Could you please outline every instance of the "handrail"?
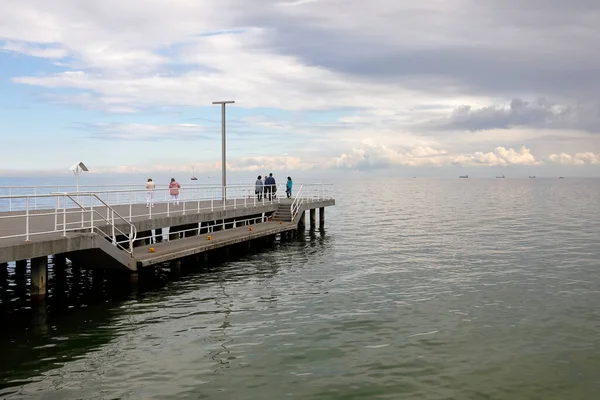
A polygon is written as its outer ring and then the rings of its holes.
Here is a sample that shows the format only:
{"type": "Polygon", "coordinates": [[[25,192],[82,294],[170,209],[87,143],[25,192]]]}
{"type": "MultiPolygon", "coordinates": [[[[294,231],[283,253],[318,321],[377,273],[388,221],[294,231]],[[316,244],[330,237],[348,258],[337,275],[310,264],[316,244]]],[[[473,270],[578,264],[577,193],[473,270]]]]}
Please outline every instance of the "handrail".
{"type": "Polygon", "coordinates": [[[299,210],[300,204],[301,206],[303,202],[302,199],[302,193],[304,186],[305,185],[301,185],[299,190],[297,192],[293,202],[292,203],[290,207],[291,220],[294,221],[297,214],[299,210]]]}
{"type": "MultiPolygon", "coordinates": [[[[96,210],[93,209],[93,203],[89,210],[93,215],[97,215],[109,225],[112,229],[112,240],[114,244],[133,256],[133,244],[137,237],[137,227],[118,213],[114,208],[109,205],[97,195],[91,194],[110,211],[112,217],[111,220],[106,218],[96,210]],[[126,224],[130,226],[130,231],[129,235],[116,227],[115,222],[115,215],[126,224]],[[115,230],[124,236],[129,237],[129,249],[122,246],[116,240],[115,230]]],[[[89,211],[76,200],[73,196],[77,195],[81,195],[81,193],[77,192],[75,194],[63,193],[63,195],[67,197],[85,212],[89,211]]],[[[94,231],[94,219],[91,215],[90,222],[90,227],[92,234],[94,231]]],[[[111,237],[102,230],[96,227],[96,231],[100,231],[106,237],[111,237]]],[[[64,221],[65,225],[66,221],[64,221]]]]}

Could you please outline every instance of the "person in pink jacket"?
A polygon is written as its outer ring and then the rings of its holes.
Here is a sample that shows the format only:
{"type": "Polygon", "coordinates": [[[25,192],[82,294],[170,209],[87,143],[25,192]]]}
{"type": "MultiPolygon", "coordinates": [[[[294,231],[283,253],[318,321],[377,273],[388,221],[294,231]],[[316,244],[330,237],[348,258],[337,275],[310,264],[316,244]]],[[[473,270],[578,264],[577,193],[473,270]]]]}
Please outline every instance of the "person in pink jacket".
{"type": "Polygon", "coordinates": [[[171,198],[173,205],[179,205],[179,196],[181,185],[174,179],[176,178],[171,178],[171,180],[169,186],[171,198]]]}

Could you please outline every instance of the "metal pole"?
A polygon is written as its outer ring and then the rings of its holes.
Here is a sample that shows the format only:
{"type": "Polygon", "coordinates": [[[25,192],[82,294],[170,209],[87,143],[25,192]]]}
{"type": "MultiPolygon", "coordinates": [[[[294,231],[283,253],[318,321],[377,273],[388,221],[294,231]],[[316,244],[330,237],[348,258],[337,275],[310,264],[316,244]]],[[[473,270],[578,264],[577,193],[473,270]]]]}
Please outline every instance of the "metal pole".
{"type": "Polygon", "coordinates": [[[236,101],[219,101],[217,102],[213,102],[213,104],[221,104],[222,122],[222,197],[224,203],[226,200],[226,113],[225,109],[227,104],[232,104],[236,101]]]}
{"type": "Polygon", "coordinates": [[[222,105],[222,188],[223,194],[222,192],[222,197],[225,202],[226,199],[226,113],[225,108],[226,110],[225,102],[222,105]]]}

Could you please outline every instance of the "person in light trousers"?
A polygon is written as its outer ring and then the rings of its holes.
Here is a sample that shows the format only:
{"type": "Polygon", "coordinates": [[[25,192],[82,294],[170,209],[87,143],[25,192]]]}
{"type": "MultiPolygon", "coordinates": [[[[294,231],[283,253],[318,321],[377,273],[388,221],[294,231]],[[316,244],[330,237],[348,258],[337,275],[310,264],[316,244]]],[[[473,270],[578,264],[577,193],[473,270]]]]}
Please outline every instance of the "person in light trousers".
{"type": "Polygon", "coordinates": [[[147,203],[146,207],[154,207],[154,196],[155,184],[151,178],[150,177],[145,185],[147,192],[146,200],[147,198],[147,203]]]}
{"type": "Polygon", "coordinates": [[[171,178],[171,180],[169,186],[171,198],[173,205],[179,205],[179,197],[181,185],[174,179],[176,178],[171,178]]]}

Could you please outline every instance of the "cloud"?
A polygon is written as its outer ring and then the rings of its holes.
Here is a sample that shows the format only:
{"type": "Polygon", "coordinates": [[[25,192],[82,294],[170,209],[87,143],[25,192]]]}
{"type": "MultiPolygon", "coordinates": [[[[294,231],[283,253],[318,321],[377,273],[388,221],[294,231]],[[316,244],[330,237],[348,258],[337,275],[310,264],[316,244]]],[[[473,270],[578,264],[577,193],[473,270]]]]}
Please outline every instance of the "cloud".
{"type": "Polygon", "coordinates": [[[7,41],[2,45],[0,46],[0,50],[13,53],[17,53],[40,58],[59,59],[66,57],[69,53],[66,49],[59,46],[55,46],[37,45],[28,43],[7,41]]]}
{"type": "MultiPolygon", "coordinates": [[[[245,157],[230,159],[227,163],[227,170],[230,172],[254,172],[261,174],[277,171],[284,173],[291,170],[295,172],[307,170],[315,167],[315,165],[304,163],[298,157],[275,156],[273,157],[245,157]]],[[[94,168],[91,172],[100,174],[109,173],[159,173],[189,171],[193,167],[195,171],[203,171],[203,173],[220,173],[221,169],[221,162],[194,162],[185,164],[177,163],[142,165],[128,165],[101,167],[94,168]]]]}
{"type": "Polygon", "coordinates": [[[389,148],[383,145],[368,145],[360,148],[356,148],[333,159],[331,165],[336,168],[364,170],[379,169],[402,166],[418,167],[429,166],[441,167],[451,165],[474,166],[503,166],[526,165],[540,165],[543,163],[537,160],[526,147],[518,149],[499,147],[488,153],[478,152],[470,154],[450,154],[444,150],[439,150],[428,147],[417,147],[408,151],[401,151],[389,148]]]}
{"type": "Polygon", "coordinates": [[[496,129],[509,129],[517,127],[525,127],[559,129],[577,129],[600,134],[600,103],[579,104],[575,106],[568,106],[552,103],[542,98],[532,102],[516,98],[506,106],[491,106],[476,108],[469,105],[463,105],[454,109],[447,118],[440,119],[427,124],[430,128],[446,130],[459,130],[476,131],[496,129]]]}
{"type": "Polygon", "coordinates": [[[105,140],[139,140],[143,141],[170,140],[194,140],[200,138],[209,138],[203,135],[203,128],[194,124],[184,124],[158,125],[131,123],[127,124],[119,123],[94,123],[92,124],[79,124],[74,126],[73,129],[84,131],[88,133],[90,137],[105,140]]]}
{"type": "Polygon", "coordinates": [[[541,163],[532,155],[530,150],[526,147],[516,150],[512,148],[507,149],[503,147],[497,147],[494,151],[486,153],[478,152],[467,155],[462,155],[455,157],[452,161],[453,164],[462,165],[474,165],[497,166],[524,165],[540,165],[541,163]]]}
{"type": "Polygon", "coordinates": [[[381,169],[396,166],[438,166],[446,163],[445,157],[439,157],[446,154],[446,151],[434,149],[429,147],[417,147],[411,150],[404,151],[393,149],[381,144],[377,145],[367,142],[360,148],[354,148],[350,151],[334,158],[330,165],[335,168],[364,170],[381,169]]]}
{"type": "Polygon", "coordinates": [[[600,154],[596,154],[591,152],[584,152],[582,153],[577,153],[572,155],[564,153],[556,154],[552,154],[548,157],[548,161],[551,163],[563,165],[573,165],[578,166],[592,164],[600,164],[600,154]]]}

